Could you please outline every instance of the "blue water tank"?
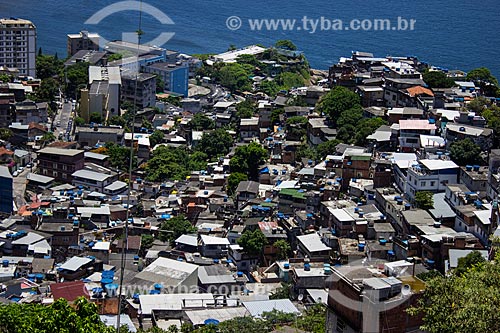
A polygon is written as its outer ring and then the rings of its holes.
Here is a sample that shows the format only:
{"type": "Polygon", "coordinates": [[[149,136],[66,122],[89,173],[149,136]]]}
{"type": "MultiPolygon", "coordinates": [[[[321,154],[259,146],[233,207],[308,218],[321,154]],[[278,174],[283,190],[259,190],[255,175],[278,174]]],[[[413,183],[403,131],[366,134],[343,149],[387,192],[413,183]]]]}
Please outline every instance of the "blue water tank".
{"type": "Polygon", "coordinates": [[[208,320],[207,318],[204,322],[205,325],[217,325],[219,324],[219,320],[210,318],[208,320]]]}
{"type": "Polygon", "coordinates": [[[243,277],[244,274],[242,273],[244,272],[238,271],[237,274],[238,277],[243,277]]]}
{"type": "Polygon", "coordinates": [[[358,245],[358,250],[359,252],[363,252],[365,248],[365,244],[361,243],[359,244],[358,245]]]}
{"type": "Polygon", "coordinates": [[[108,297],[116,297],[117,294],[118,284],[110,283],[112,284],[106,284],[105,287],[106,292],[108,297]]]}

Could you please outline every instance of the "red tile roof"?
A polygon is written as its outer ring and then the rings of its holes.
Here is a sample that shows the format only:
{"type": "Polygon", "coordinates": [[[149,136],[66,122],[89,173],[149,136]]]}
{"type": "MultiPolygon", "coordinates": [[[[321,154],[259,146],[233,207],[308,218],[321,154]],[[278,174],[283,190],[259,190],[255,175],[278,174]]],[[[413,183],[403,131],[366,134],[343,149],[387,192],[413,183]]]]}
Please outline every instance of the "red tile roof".
{"type": "Polygon", "coordinates": [[[410,96],[413,97],[420,95],[423,95],[434,96],[433,92],[430,89],[422,87],[423,86],[415,86],[406,89],[410,96]]]}
{"type": "Polygon", "coordinates": [[[88,291],[85,286],[85,283],[81,281],[70,281],[72,282],[55,283],[50,286],[53,295],[54,301],[60,298],[64,298],[69,302],[76,300],[79,297],[83,296],[88,299],[91,297],[88,291]]]}

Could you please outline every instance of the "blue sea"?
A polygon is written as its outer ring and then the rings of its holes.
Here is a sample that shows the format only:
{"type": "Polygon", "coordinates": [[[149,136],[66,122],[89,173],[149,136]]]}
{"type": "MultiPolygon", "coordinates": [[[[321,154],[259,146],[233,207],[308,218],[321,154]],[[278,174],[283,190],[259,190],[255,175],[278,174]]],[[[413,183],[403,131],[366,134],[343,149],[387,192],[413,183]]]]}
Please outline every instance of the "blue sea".
{"type": "MultiPolygon", "coordinates": [[[[468,0],[323,0],[306,1],[246,0],[198,0],[146,0],[143,4],[153,6],[157,10],[142,16],[143,41],[154,39],[160,32],[174,32],[175,36],[164,47],[187,53],[217,53],[225,51],[231,43],[239,47],[257,43],[268,46],[280,39],[290,39],[304,52],[314,68],[326,69],[340,57],[349,56],[352,50],[373,52],[377,56],[401,56],[414,55],[431,64],[452,69],[468,70],[482,66],[488,67],[496,76],[500,76],[500,63],[498,55],[500,42],[498,30],[500,26],[500,0],[483,0],[479,2],[468,0]],[[353,19],[391,19],[394,23],[398,17],[416,20],[414,31],[318,31],[311,33],[303,29],[291,31],[253,31],[249,28],[248,19],[264,18],[273,19],[295,19],[300,22],[304,16],[314,19],[340,19],[347,23],[353,19]],[[229,16],[239,16],[244,24],[239,30],[234,31],[227,28],[226,21],[229,16]],[[163,25],[152,17],[161,12],[166,14],[175,24],[163,25]]],[[[0,17],[20,17],[32,20],[38,28],[38,46],[42,47],[44,53],[57,53],[61,57],[66,56],[66,34],[86,30],[97,32],[108,40],[121,39],[122,33],[137,31],[139,15],[136,11],[122,11],[103,18],[98,25],[84,24],[92,15],[107,6],[118,2],[107,0],[96,1],[86,0],[0,0],[0,17]]]]}

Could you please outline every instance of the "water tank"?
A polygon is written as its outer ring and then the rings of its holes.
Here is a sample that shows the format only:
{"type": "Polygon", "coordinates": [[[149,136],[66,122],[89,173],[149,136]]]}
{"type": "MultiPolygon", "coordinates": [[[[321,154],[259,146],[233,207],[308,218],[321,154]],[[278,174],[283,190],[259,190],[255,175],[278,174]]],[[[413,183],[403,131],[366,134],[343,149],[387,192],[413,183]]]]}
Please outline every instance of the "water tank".
{"type": "Polygon", "coordinates": [[[359,252],[363,252],[365,248],[365,244],[361,243],[359,244],[358,245],[358,250],[359,252]]]}
{"type": "Polygon", "coordinates": [[[219,320],[211,318],[207,319],[204,322],[205,325],[217,325],[219,324],[219,320]]]}
{"type": "Polygon", "coordinates": [[[239,271],[237,273],[237,277],[243,277],[243,272],[239,271]]]}
{"type": "Polygon", "coordinates": [[[107,284],[108,285],[113,283],[113,279],[108,278],[104,278],[102,279],[101,280],[101,284],[104,288],[107,284]]]}
{"type": "Polygon", "coordinates": [[[283,265],[284,269],[289,269],[290,267],[289,263],[286,263],[283,265]]]}
{"type": "Polygon", "coordinates": [[[310,264],[311,263],[304,263],[304,270],[306,271],[310,271],[310,267],[311,269],[310,264]]]}
{"type": "Polygon", "coordinates": [[[112,283],[110,284],[106,284],[105,287],[106,292],[108,297],[115,297],[117,296],[117,292],[118,286],[117,284],[112,283]]]}
{"type": "Polygon", "coordinates": [[[2,267],[8,267],[9,265],[9,260],[2,260],[2,267]]]}
{"type": "Polygon", "coordinates": [[[155,283],[157,284],[154,284],[154,289],[157,290],[161,291],[163,289],[163,285],[159,283],[155,283]]]}
{"type": "Polygon", "coordinates": [[[379,240],[379,244],[382,245],[386,245],[387,241],[385,238],[380,238],[379,240]]]}

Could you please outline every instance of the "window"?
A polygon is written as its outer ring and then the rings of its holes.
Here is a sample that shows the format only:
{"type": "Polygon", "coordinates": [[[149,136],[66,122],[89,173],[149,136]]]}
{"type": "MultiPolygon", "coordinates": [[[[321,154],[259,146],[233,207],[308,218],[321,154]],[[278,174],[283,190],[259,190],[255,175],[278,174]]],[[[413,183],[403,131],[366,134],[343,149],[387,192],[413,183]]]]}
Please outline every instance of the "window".
{"type": "Polygon", "coordinates": [[[337,319],[336,332],[340,333],[344,332],[345,328],[346,325],[342,319],[337,317],[337,319]]]}
{"type": "Polygon", "coordinates": [[[426,186],[426,182],[424,181],[422,181],[420,185],[421,187],[425,187],[426,186]]]}
{"type": "Polygon", "coordinates": [[[435,186],[435,181],[431,181],[430,184],[430,186],[435,186]]]}

